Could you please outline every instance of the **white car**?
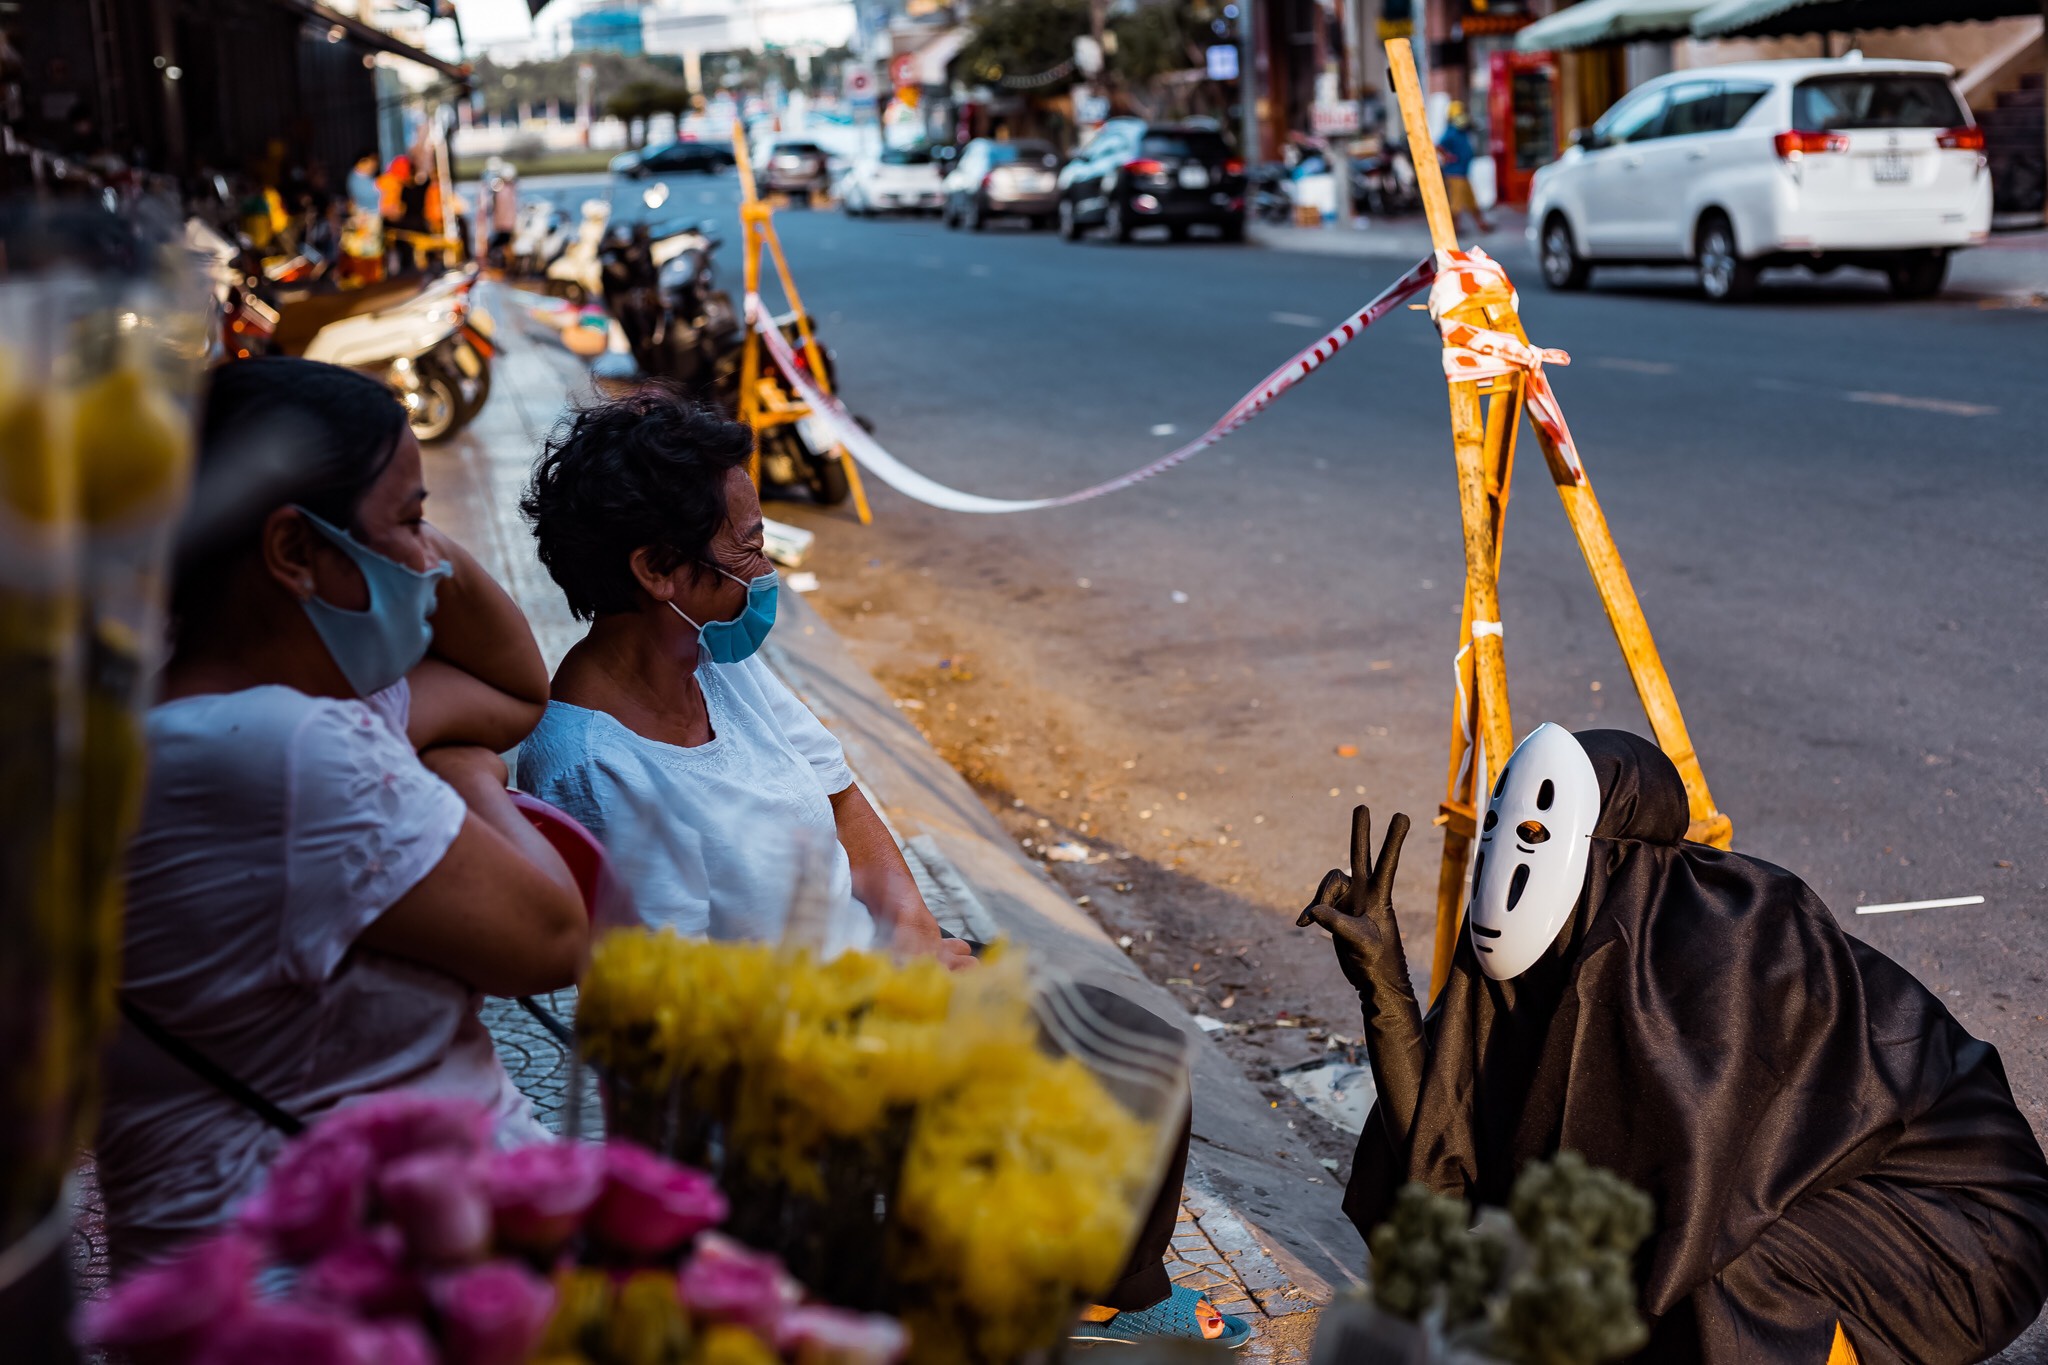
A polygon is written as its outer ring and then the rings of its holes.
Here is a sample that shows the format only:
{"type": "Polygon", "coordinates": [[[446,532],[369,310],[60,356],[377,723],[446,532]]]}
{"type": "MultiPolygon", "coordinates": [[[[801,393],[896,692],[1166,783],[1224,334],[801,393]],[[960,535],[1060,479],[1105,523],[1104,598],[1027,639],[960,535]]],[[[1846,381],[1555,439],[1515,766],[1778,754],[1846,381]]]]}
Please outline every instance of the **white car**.
{"type": "Polygon", "coordinates": [[[944,200],[941,177],[930,151],[925,147],[883,149],[858,156],[838,187],[841,207],[850,216],[866,216],[886,212],[938,213],[944,200]]]}
{"type": "Polygon", "coordinates": [[[1939,292],[1951,251],[1987,239],[1993,201],[1983,138],[1944,63],[1864,60],[1854,55],[1843,59],[1762,61],[1675,72],[1644,84],[1607,111],[1558,161],[1537,171],[1531,190],[1528,230],[1549,287],[1581,289],[1595,265],[1693,262],[1706,295],[1722,301],[1748,296],[1764,266],[1801,264],[1822,273],[1845,264],[1882,270],[1900,297],[1923,297],[1939,292]]]}

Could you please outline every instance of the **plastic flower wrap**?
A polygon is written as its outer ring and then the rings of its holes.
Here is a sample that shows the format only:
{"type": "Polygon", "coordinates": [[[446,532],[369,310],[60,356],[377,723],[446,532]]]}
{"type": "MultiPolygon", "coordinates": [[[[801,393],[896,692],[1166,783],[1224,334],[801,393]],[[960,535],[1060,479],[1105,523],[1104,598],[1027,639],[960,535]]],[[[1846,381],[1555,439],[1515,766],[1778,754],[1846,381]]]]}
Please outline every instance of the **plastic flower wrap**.
{"type": "Polygon", "coordinates": [[[746,1242],[776,1251],[811,1289],[841,1307],[901,1314],[911,1329],[915,1361],[1007,1361],[1055,1341],[1078,1304],[1113,1281],[1155,1188],[1165,1141],[1186,1097],[1180,1044],[1130,1036],[1097,1014],[1076,987],[1033,980],[1021,955],[992,953],[979,971],[954,975],[935,962],[851,952],[823,962],[808,953],[634,931],[601,939],[582,987],[578,1029],[584,1051],[606,1078],[611,1129],[671,1154],[687,1151],[706,1161],[733,1202],[732,1230],[746,1242]]]}
{"type": "Polygon", "coordinates": [[[697,1365],[749,1361],[770,1365],[894,1365],[905,1349],[905,1330],[893,1320],[804,1303],[804,1290],[773,1256],[749,1250],[712,1231],[726,1205],[710,1178],[620,1140],[600,1146],[551,1142],[500,1153],[491,1147],[488,1115],[478,1106],[395,1093],[350,1104],[285,1146],[265,1186],[240,1209],[235,1224],[168,1263],[133,1274],[80,1314],[80,1336],[87,1345],[116,1349],[139,1365],[524,1365],[697,1365]],[[256,1288],[284,1278],[290,1288],[265,1295],[256,1288]],[[264,1273],[280,1265],[298,1268],[295,1277],[264,1273]]]}
{"type": "Polygon", "coordinates": [[[58,1192],[94,1122],[97,1059],[113,1023],[121,906],[118,859],[132,826],[141,786],[143,689],[157,658],[171,535],[185,499],[193,429],[187,407],[202,350],[195,274],[104,212],[65,209],[65,216],[11,215],[0,244],[0,696],[0,937],[0,1034],[20,1042],[13,1080],[0,1115],[0,1245],[12,1245],[40,1220],[68,1216],[58,1192]]]}

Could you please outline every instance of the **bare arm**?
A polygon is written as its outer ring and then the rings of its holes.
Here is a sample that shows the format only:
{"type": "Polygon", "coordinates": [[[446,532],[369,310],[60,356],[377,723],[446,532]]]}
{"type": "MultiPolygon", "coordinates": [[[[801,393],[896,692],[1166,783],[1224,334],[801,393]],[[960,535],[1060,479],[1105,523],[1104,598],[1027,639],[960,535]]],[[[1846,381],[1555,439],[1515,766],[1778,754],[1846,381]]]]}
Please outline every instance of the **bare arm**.
{"type": "Polygon", "coordinates": [[[408,737],[418,750],[441,744],[475,744],[497,752],[513,747],[537,725],[549,696],[547,669],[521,609],[464,548],[436,528],[430,528],[437,550],[455,569],[441,584],[432,621],[433,641],[429,657],[409,674],[411,701],[408,737]]]}
{"type": "Polygon", "coordinates": [[[510,802],[504,790],[505,768],[494,752],[467,746],[428,751],[421,760],[454,787],[470,808],[459,833],[436,867],[357,938],[360,945],[445,971],[485,994],[512,996],[540,993],[572,984],[580,972],[588,948],[588,919],[573,878],[559,857],[510,802]]]}
{"type": "Polygon", "coordinates": [[[875,919],[879,935],[898,954],[935,956],[953,967],[973,962],[965,941],[945,938],[917,888],[913,876],[885,825],[856,785],[851,785],[831,797],[838,836],[849,857],[854,892],[875,919]]]}

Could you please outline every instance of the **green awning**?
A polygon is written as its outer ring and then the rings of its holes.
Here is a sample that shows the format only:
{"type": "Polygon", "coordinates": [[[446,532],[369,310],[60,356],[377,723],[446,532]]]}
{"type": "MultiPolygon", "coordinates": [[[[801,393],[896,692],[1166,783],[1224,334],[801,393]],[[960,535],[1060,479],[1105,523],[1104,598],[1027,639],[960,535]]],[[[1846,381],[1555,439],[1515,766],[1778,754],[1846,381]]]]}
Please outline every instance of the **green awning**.
{"type": "Polygon", "coordinates": [[[1651,40],[1666,40],[1689,36],[1695,16],[1715,0],[1582,0],[1516,32],[1515,48],[1523,52],[1568,50],[1651,40]]]}
{"type": "Polygon", "coordinates": [[[1922,26],[2042,14],[2041,0],[1720,0],[1700,12],[1690,31],[1698,38],[1785,36],[1922,26]]]}

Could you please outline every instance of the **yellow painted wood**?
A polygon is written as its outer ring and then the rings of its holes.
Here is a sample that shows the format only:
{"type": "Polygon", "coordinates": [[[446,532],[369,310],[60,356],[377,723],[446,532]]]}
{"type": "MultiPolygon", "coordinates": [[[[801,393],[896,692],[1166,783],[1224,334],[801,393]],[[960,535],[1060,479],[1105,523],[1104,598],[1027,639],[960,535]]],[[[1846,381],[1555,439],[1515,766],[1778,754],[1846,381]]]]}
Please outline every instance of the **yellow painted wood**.
{"type": "Polygon", "coordinates": [[[1859,1357],[1838,1321],[1826,1365],[1860,1365],[1859,1357]]]}
{"type": "Polygon", "coordinates": [[[1407,39],[1391,39],[1386,45],[1390,76],[1394,84],[1407,137],[1408,154],[1417,178],[1434,247],[1438,250],[1456,249],[1455,227],[1433,140],[1428,134],[1423,96],[1410,44],[1407,39]]]}

